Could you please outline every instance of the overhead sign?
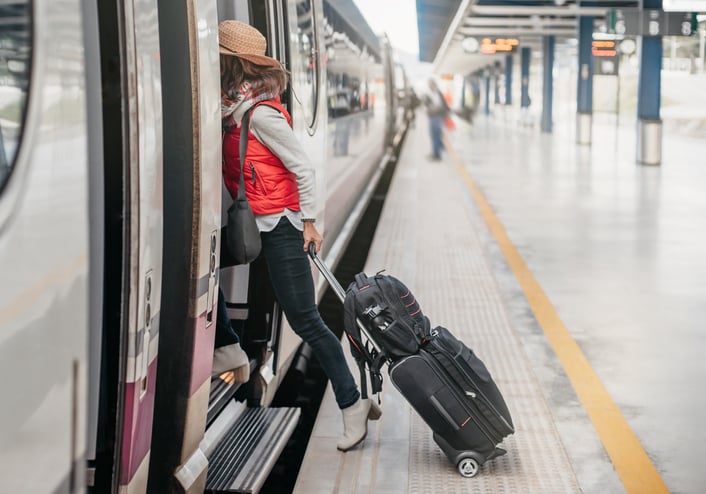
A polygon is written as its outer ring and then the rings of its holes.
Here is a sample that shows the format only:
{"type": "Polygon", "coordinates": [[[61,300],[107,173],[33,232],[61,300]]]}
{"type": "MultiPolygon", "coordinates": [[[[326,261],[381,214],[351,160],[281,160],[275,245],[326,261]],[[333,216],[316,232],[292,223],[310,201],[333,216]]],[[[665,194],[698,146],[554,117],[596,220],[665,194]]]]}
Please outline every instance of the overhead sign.
{"type": "Polygon", "coordinates": [[[690,36],[696,32],[698,27],[696,13],[688,12],[667,12],[657,9],[622,8],[609,10],[608,23],[609,32],[620,35],[661,36],[690,36]]]}
{"type": "Polygon", "coordinates": [[[519,39],[515,38],[483,38],[481,41],[480,52],[484,54],[494,54],[500,52],[510,53],[516,51],[516,47],[519,46],[519,39]]]}
{"type": "Polygon", "coordinates": [[[619,60],[618,53],[618,48],[615,40],[592,40],[592,52],[594,64],[594,74],[599,75],[618,75],[619,60]]]}

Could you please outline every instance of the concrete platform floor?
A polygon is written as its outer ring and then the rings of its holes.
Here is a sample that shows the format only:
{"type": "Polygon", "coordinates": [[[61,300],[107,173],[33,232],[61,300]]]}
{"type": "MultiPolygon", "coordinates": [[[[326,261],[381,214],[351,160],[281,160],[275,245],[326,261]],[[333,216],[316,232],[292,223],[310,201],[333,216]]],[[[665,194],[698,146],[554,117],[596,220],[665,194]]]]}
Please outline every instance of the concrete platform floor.
{"type": "MultiPolygon", "coordinates": [[[[519,128],[502,114],[482,119],[449,137],[465,167],[486,198],[510,238],[644,448],[672,493],[706,493],[706,471],[702,453],[706,443],[706,429],[700,426],[706,405],[706,396],[702,391],[706,376],[706,197],[706,140],[666,134],[663,140],[663,160],[660,166],[636,165],[634,126],[617,127],[612,116],[596,115],[593,127],[593,146],[576,146],[572,122],[556,122],[553,134],[544,134],[533,128],[519,128]]],[[[518,332],[532,325],[521,323],[522,300],[512,310],[519,315],[518,332]]],[[[561,415],[561,400],[548,395],[553,410],[561,415]]]]}
{"type": "Polygon", "coordinates": [[[663,165],[651,168],[635,164],[634,130],[595,118],[593,147],[575,145],[572,124],[556,122],[553,135],[518,126],[509,116],[481,117],[471,126],[459,122],[455,132],[447,136],[451,148],[441,162],[426,162],[429,146],[425,119],[421,114],[404,147],[366,270],[387,269],[409,283],[433,322],[464,333],[465,316],[483,324],[494,321],[496,330],[511,335],[498,348],[496,334],[462,337],[485,360],[507,398],[519,431],[507,440],[510,458],[521,466],[503,466],[500,458],[473,480],[460,478],[435,448],[427,430],[399,397],[385,389],[383,422],[408,433],[406,442],[394,443],[385,438],[385,426],[376,424],[356,454],[335,452],[335,438],[340,430],[340,416],[328,395],[297,485],[297,492],[499,492],[663,492],[662,480],[672,493],[694,493],[706,491],[706,475],[701,454],[706,433],[700,422],[706,399],[701,391],[706,373],[706,257],[706,139],[664,137],[663,165]],[[584,405],[593,388],[604,387],[619,416],[640,443],[628,445],[612,460],[602,444],[599,418],[592,423],[584,405]],[[498,230],[504,232],[545,300],[578,347],[561,362],[549,341],[536,298],[516,277],[517,270],[498,241],[498,230]],[[556,435],[558,448],[548,445],[560,457],[529,456],[521,441],[531,439],[536,416],[549,418],[548,438],[556,435]],[[442,285],[463,285],[474,301],[465,307],[449,306],[442,285]],[[565,370],[583,357],[600,386],[569,379],[565,370]],[[538,393],[540,414],[521,399],[511,377],[519,368],[532,395],[538,393]],[[394,482],[372,484],[370,475],[404,473],[394,482]],[[546,468],[564,462],[569,466],[569,478],[546,468]],[[467,182],[478,188],[482,208],[467,182]],[[644,452],[649,468],[635,461],[644,452]],[[454,263],[433,261],[454,256],[454,263]],[[462,283],[473,272],[471,287],[462,283]],[[658,483],[646,471],[653,467],[658,483]],[[433,474],[433,483],[419,481],[433,474]],[[647,479],[647,488],[634,487],[647,479]],[[412,207],[417,214],[401,214],[412,207]],[[377,238],[396,237],[394,243],[377,238]],[[491,316],[500,307],[497,321],[491,316]],[[471,265],[457,262],[472,259],[471,265]]]}

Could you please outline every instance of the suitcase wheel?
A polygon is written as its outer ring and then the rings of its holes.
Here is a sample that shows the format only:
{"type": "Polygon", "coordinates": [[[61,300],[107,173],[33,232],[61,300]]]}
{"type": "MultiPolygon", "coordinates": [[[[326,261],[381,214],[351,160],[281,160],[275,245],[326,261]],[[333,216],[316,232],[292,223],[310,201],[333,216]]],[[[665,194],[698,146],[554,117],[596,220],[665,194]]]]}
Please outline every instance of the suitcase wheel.
{"type": "Polygon", "coordinates": [[[464,457],[457,463],[457,468],[459,472],[463,477],[467,478],[471,478],[477,475],[479,471],[480,466],[478,462],[474,458],[470,457],[464,457]]]}

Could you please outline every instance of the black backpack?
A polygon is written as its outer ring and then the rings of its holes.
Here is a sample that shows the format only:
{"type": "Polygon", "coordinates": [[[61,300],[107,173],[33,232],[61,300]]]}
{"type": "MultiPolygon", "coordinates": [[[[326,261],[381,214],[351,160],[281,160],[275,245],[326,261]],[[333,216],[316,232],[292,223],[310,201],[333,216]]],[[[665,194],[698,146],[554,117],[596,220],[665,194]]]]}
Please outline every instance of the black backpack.
{"type": "Polygon", "coordinates": [[[368,276],[364,273],[359,273],[347,289],[344,304],[344,325],[351,349],[361,371],[361,389],[366,396],[365,365],[369,370],[373,394],[381,390],[382,378],[379,370],[385,362],[391,363],[399,359],[416,353],[421,345],[425,344],[430,334],[430,323],[409,288],[395,277],[379,273],[374,276],[368,276]],[[357,322],[361,323],[372,342],[364,345],[357,322]]]}

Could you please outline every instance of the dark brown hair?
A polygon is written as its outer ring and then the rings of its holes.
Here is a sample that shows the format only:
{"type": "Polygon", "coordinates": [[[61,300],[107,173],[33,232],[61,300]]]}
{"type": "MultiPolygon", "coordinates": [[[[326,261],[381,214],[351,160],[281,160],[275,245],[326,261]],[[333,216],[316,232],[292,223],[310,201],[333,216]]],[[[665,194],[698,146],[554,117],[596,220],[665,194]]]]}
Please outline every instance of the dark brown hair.
{"type": "Polygon", "coordinates": [[[270,93],[274,96],[280,95],[286,88],[288,78],[285,69],[280,65],[274,67],[257,65],[247,60],[235,56],[221,55],[220,60],[221,88],[229,96],[234,97],[242,83],[246,80],[251,83],[252,96],[256,97],[264,93],[270,93]]]}

